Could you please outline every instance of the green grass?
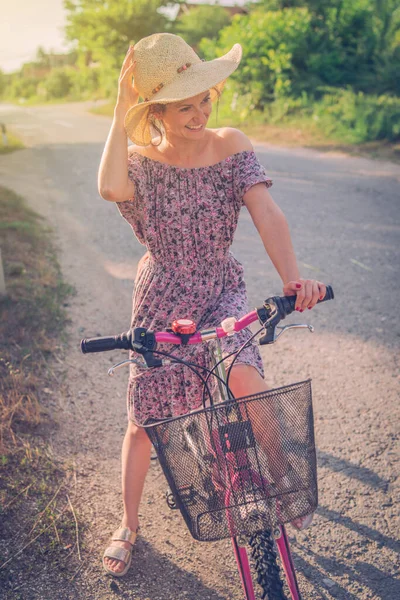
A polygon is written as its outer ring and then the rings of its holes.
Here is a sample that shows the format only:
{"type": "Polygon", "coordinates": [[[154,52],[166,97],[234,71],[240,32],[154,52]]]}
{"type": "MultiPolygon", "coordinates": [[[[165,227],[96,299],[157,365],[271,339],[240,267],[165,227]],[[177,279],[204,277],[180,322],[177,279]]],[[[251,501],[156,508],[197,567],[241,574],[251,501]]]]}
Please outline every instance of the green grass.
{"type": "MultiPolygon", "coordinates": [[[[74,291],[63,279],[54,249],[51,231],[42,218],[26,206],[24,200],[9,189],[0,187],[0,244],[5,273],[6,295],[0,299],[0,521],[0,568],[0,588],[8,591],[4,598],[24,598],[39,570],[54,568],[61,578],[76,567],[76,521],[69,502],[74,503],[72,488],[73,468],[54,459],[48,441],[48,435],[57,427],[56,416],[39,401],[49,388],[58,394],[62,374],[55,375],[51,367],[51,359],[66,339],[65,329],[67,318],[64,305],[74,291]]],[[[83,526],[78,519],[81,535],[83,526]]]]}
{"type": "Polygon", "coordinates": [[[0,155],[9,153],[19,149],[23,149],[24,145],[20,139],[11,132],[7,131],[7,144],[4,144],[3,135],[0,134],[0,155]]]}

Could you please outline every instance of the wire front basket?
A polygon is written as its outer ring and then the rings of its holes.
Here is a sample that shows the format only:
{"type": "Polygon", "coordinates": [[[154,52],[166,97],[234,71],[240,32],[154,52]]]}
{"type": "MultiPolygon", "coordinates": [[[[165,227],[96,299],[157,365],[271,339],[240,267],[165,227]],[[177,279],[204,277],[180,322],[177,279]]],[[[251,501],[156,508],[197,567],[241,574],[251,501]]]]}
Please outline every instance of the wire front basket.
{"type": "Polygon", "coordinates": [[[251,535],[261,530],[274,529],[277,524],[284,524],[314,511],[318,502],[315,443],[314,439],[311,382],[310,380],[222,403],[146,427],[147,432],[156,450],[160,463],[179,509],[193,537],[201,541],[212,541],[240,535],[251,535]]]}

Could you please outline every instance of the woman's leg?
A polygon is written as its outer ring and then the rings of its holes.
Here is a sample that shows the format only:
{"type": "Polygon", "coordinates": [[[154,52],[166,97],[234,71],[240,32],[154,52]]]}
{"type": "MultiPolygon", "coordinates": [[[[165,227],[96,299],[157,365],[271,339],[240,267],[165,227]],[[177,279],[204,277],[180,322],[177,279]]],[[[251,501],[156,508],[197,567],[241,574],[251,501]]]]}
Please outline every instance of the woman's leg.
{"type": "MultiPolygon", "coordinates": [[[[278,481],[285,475],[289,466],[286,456],[280,451],[279,438],[279,423],[276,417],[274,408],[272,404],[269,407],[265,402],[262,406],[262,413],[260,410],[260,404],[252,405],[250,402],[247,407],[249,413],[253,431],[257,441],[264,450],[268,457],[273,477],[278,481]],[[272,456],[268,448],[274,447],[275,451],[272,456]]],[[[255,368],[249,365],[239,364],[232,367],[229,384],[234,396],[238,398],[262,392],[267,391],[268,387],[264,380],[255,368]]],[[[310,525],[312,518],[311,514],[292,521],[292,525],[298,529],[303,529],[310,525]]]]}
{"type": "MultiPolygon", "coordinates": [[[[269,407],[265,402],[263,405],[250,403],[246,405],[252,425],[252,428],[257,441],[266,453],[271,467],[273,477],[278,480],[284,476],[286,472],[287,461],[279,450],[279,440],[274,444],[274,440],[279,434],[279,423],[276,418],[274,405],[272,403],[269,407]],[[268,450],[271,446],[276,448],[276,453],[273,457],[268,450]]],[[[268,386],[255,367],[244,364],[239,364],[233,366],[229,380],[229,385],[235,397],[239,398],[263,392],[268,391],[268,386]]]]}
{"type": "MultiPolygon", "coordinates": [[[[138,511],[144,485],[145,479],[150,463],[151,443],[146,433],[145,429],[136,425],[130,421],[124,438],[122,449],[122,488],[124,512],[120,527],[129,527],[132,531],[136,531],[138,524],[138,511]]],[[[126,565],[122,562],[114,559],[106,558],[104,560],[108,567],[117,572],[122,571],[126,565]]],[[[131,546],[129,542],[113,541],[112,545],[120,546],[129,549],[131,546]]]]}

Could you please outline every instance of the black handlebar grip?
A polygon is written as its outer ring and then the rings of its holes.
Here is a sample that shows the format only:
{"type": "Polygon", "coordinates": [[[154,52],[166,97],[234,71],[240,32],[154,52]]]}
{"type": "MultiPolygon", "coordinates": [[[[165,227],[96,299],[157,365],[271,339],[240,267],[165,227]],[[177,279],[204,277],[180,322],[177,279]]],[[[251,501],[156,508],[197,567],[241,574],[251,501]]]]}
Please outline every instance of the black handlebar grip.
{"type": "MultiPolygon", "coordinates": [[[[297,296],[288,296],[280,298],[282,304],[278,308],[282,313],[282,318],[292,313],[295,309],[295,307],[297,296]]],[[[330,300],[334,299],[334,294],[332,286],[328,285],[326,287],[326,292],[325,297],[321,300],[317,300],[317,304],[330,300]]]]}
{"type": "Polygon", "coordinates": [[[116,349],[131,349],[131,340],[130,331],[117,336],[103,337],[85,339],[81,341],[81,349],[82,353],[92,353],[108,351],[116,349]]]}

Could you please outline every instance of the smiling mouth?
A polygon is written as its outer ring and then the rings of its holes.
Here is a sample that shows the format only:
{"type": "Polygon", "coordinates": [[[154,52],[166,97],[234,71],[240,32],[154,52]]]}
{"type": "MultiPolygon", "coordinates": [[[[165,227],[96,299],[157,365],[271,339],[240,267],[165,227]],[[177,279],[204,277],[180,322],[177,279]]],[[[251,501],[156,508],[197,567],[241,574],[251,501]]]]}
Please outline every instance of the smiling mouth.
{"type": "Polygon", "coordinates": [[[199,131],[205,126],[201,125],[198,127],[192,127],[194,128],[187,126],[184,127],[192,131],[199,131]]]}

